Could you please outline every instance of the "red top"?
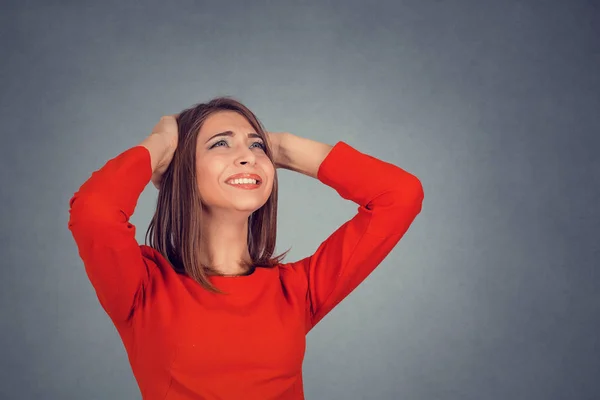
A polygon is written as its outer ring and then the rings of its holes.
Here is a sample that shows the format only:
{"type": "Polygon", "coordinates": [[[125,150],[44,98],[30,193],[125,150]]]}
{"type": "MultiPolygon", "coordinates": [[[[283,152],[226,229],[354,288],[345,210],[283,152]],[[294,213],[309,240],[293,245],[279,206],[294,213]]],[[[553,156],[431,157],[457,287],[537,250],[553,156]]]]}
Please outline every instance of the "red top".
{"type": "Polygon", "coordinates": [[[189,277],[177,273],[154,248],[136,243],[134,226],[129,221],[140,195],[151,179],[150,153],[142,145],[130,148],[109,161],[86,181],[71,199],[69,227],[77,244],[86,272],[102,306],[113,322],[123,341],[134,375],[145,400],[201,399],[303,400],[302,364],[305,352],[305,335],[375,269],[401,239],[421,209],[424,194],[420,181],[413,175],[396,166],[362,153],[340,140],[332,149],[319,167],[318,180],[336,190],[340,196],[357,204],[357,213],[323,241],[315,252],[302,260],[278,265],[273,268],[257,267],[252,274],[244,276],[209,276],[210,281],[230,295],[211,294],[189,277]]]}

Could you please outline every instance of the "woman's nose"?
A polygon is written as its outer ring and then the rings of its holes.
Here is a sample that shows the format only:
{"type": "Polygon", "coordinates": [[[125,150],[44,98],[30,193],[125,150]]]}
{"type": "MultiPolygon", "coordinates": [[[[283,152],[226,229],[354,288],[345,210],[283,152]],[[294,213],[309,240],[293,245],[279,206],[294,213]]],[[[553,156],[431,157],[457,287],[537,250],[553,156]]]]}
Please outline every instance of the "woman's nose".
{"type": "Polygon", "coordinates": [[[255,155],[250,148],[242,147],[241,150],[238,150],[236,156],[236,160],[241,163],[249,163],[247,162],[253,163],[255,160],[255,155]]]}

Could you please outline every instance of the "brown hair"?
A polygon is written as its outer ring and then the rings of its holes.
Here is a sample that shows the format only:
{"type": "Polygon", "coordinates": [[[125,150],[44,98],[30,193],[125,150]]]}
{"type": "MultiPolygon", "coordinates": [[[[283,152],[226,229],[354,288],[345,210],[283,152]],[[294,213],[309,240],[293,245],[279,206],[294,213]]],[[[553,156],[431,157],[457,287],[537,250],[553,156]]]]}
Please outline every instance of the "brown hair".
{"type": "MultiPolygon", "coordinates": [[[[200,129],[207,118],[212,114],[219,111],[234,111],[244,116],[262,139],[269,159],[273,162],[273,154],[266,137],[265,129],[259,120],[245,105],[230,97],[217,97],[206,103],[200,103],[182,111],[176,118],[179,132],[177,149],[170,164],[161,178],[161,187],[158,194],[156,210],[146,233],[146,244],[156,249],[169,261],[176,272],[186,274],[211,292],[223,294],[221,290],[212,285],[207,278],[207,272],[214,271],[211,266],[200,263],[201,223],[202,202],[196,182],[196,142],[200,129]]],[[[268,200],[262,207],[251,214],[248,223],[248,247],[252,263],[242,262],[242,266],[250,270],[257,266],[271,268],[280,263],[290,249],[278,256],[272,257],[275,249],[277,220],[278,180],[275,168],[272,192],[268,200]]]]}

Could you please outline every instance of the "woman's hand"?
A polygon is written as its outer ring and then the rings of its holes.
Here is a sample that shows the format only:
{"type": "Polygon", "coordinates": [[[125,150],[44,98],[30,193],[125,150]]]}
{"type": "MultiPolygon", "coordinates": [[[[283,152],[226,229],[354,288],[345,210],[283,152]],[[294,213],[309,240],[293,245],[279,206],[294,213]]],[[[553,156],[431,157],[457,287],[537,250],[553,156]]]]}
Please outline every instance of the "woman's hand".
{"type": "Polygon", "coordinates": [[[276,168],[283,168],[283,147],[282,143],[287,134],[289,133],[285,132],[266,132],[267,139],[273,155],[273,161],[276,168]]]}
{"type": "Polygon", "coordinates": [[[140,144],[149,150],[151,157],[152,176],[151,181],[157,189],[160,189],[162,176],[170,164],[178,143],[178,129],[177,118],[178,114],[163,116],[155,126],[150,135],[140,144]]]}
{"type": "Polygon", "coordinates": [[[275,144],[277,154],[275,158],[277,167],[301,173],[314,178],[318,178],[318,172],[321,164],[334,146],[320,142],[285,132],[286,133],[272,133],[270,138],[275,144]]]}

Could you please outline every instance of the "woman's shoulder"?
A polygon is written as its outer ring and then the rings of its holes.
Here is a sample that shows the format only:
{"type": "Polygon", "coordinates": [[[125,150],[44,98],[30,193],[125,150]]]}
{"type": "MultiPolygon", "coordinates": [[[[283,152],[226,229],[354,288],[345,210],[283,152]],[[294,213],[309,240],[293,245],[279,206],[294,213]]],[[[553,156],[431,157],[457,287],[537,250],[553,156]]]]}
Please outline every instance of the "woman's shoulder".
{"type": "Polygon", "coordinates": [[[156,249],[148,245],[143,244],[139,245],[142,256],[149,270],[149,274],[152,274],[153,270],[163,270],[171,271],[175,272],[169,261],[156,249]]]}
{"type": "Polygon", "coordinates": [[[290,283],[295,282],[301,285],[305,286],[307,282],[306,272],[305,268],[306,258],[301,260],[290,262],[281,263],[277,265],[277,269],[282,280],[290,283]]]}
{"type": "Polygon", "coordinates": [[[161,263],[165,261],[166,261],[163,255],[156,249],[148,245],[143,244],[139,245],[143,257],[150,261],[154,262],[155,263],[161,263]]]}

